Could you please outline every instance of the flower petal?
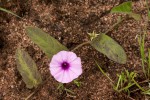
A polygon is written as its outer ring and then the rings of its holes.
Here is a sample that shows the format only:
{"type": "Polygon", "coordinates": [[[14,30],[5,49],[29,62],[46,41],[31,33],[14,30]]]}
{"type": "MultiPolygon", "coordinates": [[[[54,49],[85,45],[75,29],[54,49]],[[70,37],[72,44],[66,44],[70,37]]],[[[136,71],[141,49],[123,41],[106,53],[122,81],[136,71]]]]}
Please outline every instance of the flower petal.
{"type": "Polygon", "coordinates": [[[81,67],[82,67],[81,62],[81,61],[80,57],[78,57],[70,63],[70,66],[73,67],[78,67],[76,68],[81,67]]]}
{"type": "Polygon", "coordinates": [[[76,54],[72,52],[68,52],[67,55],[69,59],[66,60],[69,62],[69,63],[76,59],[77,58],[76,54]]]}
{"type": "Polygon", "coordinates": [[[54,75],[54,77],[57,81],[62,83],[63,78],[64,74],[64,70],[61,70],[60,72],[54,75]]]}
{"type": "Polygon", "coordinates": [[[63,78],[61,82],[64,83],[68,83],[72,81],[70,78],[69,71],[67,70],[65,70],[63,76],[63,78]]]}
{"type": "Polygon", "coordinates": [[[70,67],[70,70],[77,75],[81,75],[82,73],[82,69],[80,65],[80,67],[78,66],[73,66],[75,67],[70,67]]]}
{"type": "Polygon", "coordinates": [[[62,58],[60,54],[57,54],[53,56],[51,61],[50,66],[51,68],[52,66],[51,65],[55,65],[60,66],[60,63],[63,62],[62,58]]]}
{"type": "Polygon", "coordinates": [[[67,55],[68,51],[61,51],[58,53],[61,57],[63,62],[64,61],[67,61],[68,57],[67,55]]]}
{"type": "Polygon", "coordinates": [[[52,73],[52,76],[54,76],[62,71],[61,67],[51,67],[49,68],[50,70],[51,75],[52,73]]]}
{"type": "Polygon", "coordinates": [[[71,81],[77,78],[78,78],[79,75],[78,75],[74,72],[72,70],[68,70],[70,71],[68,72],[70,76],[71,81]]]}

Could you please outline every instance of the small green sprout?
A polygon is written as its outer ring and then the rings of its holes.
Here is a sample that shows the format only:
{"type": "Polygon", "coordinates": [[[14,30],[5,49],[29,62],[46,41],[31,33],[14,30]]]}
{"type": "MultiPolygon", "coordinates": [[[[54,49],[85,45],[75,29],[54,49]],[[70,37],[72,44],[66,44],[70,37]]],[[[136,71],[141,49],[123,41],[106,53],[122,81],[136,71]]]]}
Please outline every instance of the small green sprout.
{"type": "Polygon", "coordinates": [[[88,34],[90,37],[90,39],[91,41],[99,35],[98,33],[97,35],[97,33],[93,31],[92,33],[88,33],[88,34]]]}
{"type": "Polygon", "coordinates": [[[81,82],[80,82],[76,80],[73,81],[75,85],[76,84],[79,88],[81,86],[81,82]]]}

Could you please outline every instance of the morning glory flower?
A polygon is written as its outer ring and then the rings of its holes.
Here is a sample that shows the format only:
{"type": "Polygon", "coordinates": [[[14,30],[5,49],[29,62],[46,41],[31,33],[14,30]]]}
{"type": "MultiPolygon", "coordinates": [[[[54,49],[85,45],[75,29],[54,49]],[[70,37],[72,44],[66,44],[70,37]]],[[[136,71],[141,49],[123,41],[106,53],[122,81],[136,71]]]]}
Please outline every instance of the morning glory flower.
{"type": "Polygon", "coordinates": [[[59,82],[64,83],[68,83],[79,77],[80,74],[81,76],[82,72],[82,68],[81,61],[80,57],[77,57],[76,54],[70,51],[61,51],[59,52],[53,56],[51,61],[49,65],[50,72],[55,79],[59,82]]]}

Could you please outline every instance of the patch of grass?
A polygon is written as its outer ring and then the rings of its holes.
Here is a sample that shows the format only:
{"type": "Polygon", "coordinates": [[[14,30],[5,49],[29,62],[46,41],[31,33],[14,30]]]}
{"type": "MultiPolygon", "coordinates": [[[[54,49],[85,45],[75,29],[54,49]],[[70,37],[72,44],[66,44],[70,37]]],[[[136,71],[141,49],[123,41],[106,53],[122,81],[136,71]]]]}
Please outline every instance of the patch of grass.
{"type": "Polygon", "coordinates": [[[138,82],[134,79],[137,78],[138,74],[139,73],[135,73],[133,70],[133,72],[129,72],[129,71],[125,69],[125,71],[123,72],[120,73],[122,74],[117,74],[118,79],[117,80],[115,83],[104,71],[98,64],[95,60],[96,64],[102,73],[104,75],[110,80],[112,84],[111,84],[114,90],[118,92],[119,93],[127,93],[129,98],[131,98],[130,95],[131,91],[132,93],[140,90],[141,90],[142,95],[143,94],[150,95],[150,89],[145,89],[139,84],[147,83],[150,81],[146,80],[145,80],[141,82],[138,82]],[[134,86],[135,87],[134,90],[130,87],[133,87],[134,86]]]}
{"type": "Polygon", "coordinates": [[[126,69],[124,73],[123,71],[120,75],[116,75],[118,76],[117,84],[115,85],[114,86],[114,90],[116,90],[118,92],[122,92],[123,91],[128,93],[128,95],[130,95],[130,91],[129,88],[133,86],[134,85],[135,85],[134,81],[132,80],[138,75],[134,72],[130,72],[127,70],[126,69]]]}
{"type": "Polygon", "coordinates": [[[130,93],[130,92],[129,88],[133,86],[134,85],[135,85],[134,81],[132,80],[138,75],[134,72],[130,72],[127,70],[124,71],[126,72],[121,72],[123,73],[117,75],[118,77],[118,79],[116,83],[110,78],[98,64],[96,60],[95,62],[96,64],[104,76],[105,76],[111,81],[112,85],[112,86],[114,89],[114,90],[118,92],[122,92],[123,91],[128,93],[129,95],[130,93]]]}
{"type": "Polygon", "coordinates": [[[146,78],[146,79],[150,80],[150,50],[148,47],[148,56],[146,56],[145,49],[145,45],[144,47],[145,43],[145,36],[146,34],[143,35],[138,37],[138,40],[140,48],[140,52],[141,56],[142,66],[143,72],[146,78]]]}

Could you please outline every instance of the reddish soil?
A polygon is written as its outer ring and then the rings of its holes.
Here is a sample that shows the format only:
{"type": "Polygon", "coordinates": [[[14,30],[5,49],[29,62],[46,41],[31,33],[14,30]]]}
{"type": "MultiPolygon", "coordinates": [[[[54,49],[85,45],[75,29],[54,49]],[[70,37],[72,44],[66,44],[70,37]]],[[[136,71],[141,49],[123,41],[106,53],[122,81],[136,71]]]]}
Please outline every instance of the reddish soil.
{"type": "MultiPolygon", "coordinates": [[[[141,0],[133,0],[133,11],[139,14],[142,14],[142,21],[136,21],[130,17],[117,26],[118,27],[111,31],[107,34],[119,43],[125,50],[127,54],[128,58],[127,63],[123,65],[122,64],[118,64],[110,60],[102,54],[98,52],[89,45],[84,46],[75,51],[76,54],[81,57],[83,66],[83,73],[78,80],[83,83],[78,88],[73,82],[65,85],[65,87],[73,91],[75,94],[73,95],[64,91],[60,92],[56,89],[59,83],[50,75],[48,65],[50,61],[45,54],[41,51],[39,47],[32,42],[27,36],[25,30],[25,26],[36,26],[42,29],[48,33],[70,49],[70,50],[77,46],[77,45],[89,40],[87,33],[95,31],[97,33],[106,32],[113,24],[117,22],[117,18],[121,15],[117,14],[109,14],[111,8],[119,4],[129,0],[84,0],[86,1],[78,0],[32,0],[32,2],[27,0],[15,2],[15,0],[5,3],[4,7],[16,13],[24,19],[19,19],[11,15],[7,14],[3,12],[0,12],[0,100],[20,100],[24,99],[36,89],[27,89],[24,82],[23,83],[22,78],[17,70],[15,59],[15,52],[17,47],[21,47],[27,51],[35,61],[42,76],[43,81],[48,78],[48,81],[28,100],[131,100],[126,95],[120,94],[114,91],[111,85],[109,80],[101,73],[92,58],[98,59],[101,66],[106,72],[113,80],[117,80],[117,74],[124,70],[125,68],[131,71],[135,70],[139,72],[142,69],[141,64],[140,56],[139,47],[137,40],[137,35],[141,34],[143,30],[146,13],[147,9],[146,10],[145,3],[141,0]]],[[[136,100],[141,100],[146,98],[138,93],[131,94],[130,96],[136,100]]],[[[148,33],[145,42],[145,48],[150,47],[150,28],[148,28],[148,33]]],[[[145,80],[142,77],[139,81],[145,80]]],[[[120,16],[126,17],[124,14],[120,16]]]]}

